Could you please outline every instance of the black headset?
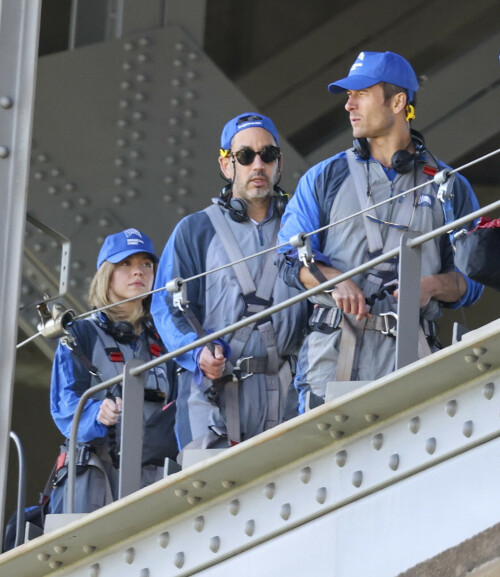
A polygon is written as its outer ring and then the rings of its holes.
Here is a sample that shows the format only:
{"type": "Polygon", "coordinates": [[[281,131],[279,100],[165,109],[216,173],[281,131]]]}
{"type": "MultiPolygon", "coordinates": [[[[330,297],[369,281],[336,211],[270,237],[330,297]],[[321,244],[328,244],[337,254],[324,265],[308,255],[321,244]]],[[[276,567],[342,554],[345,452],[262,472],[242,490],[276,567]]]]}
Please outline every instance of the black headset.
{"type": "MultiPolygon", "coordinates": [[[[131,344],[139,337],[135,332],[133,325],[127,321],[121,321],[113,322],[104,312],[100,312],[92,316],[98,326],[113,337],[118,342],[122,344],[131,344]]],[[[149,334],[154,337],[157,338],[156,328],[151,317],[145,315],[141,320],[145,330],[149,334]]]]}
{"type": "MultiPolygon", "coordinates": [[[[236,222],[241,223],[248,220],[248,211],[246,203],[243,199],[234,197],[232,195],[232,182],[230,182],[222,188],[219,197],[211,199],[213,203],[218,205],[227,210],[230,217],[236,222]]],[[[288,201],[288,194],[276,184],[273,188],[274,192],[272,197],[272,201],[274,205],[274,209],[280,218],[283,215],[288,201]]]]}
{"type": "MultiPolygon", "coordinates": [[[[419,158],[426,149],[423,135],[419,132],[413,129],[410,130],[411,139],[415,149],[415,153],[410,153],[408,150],[404,149],[396,151],[392,157],[391,162],[391,168],[400,174],[406,174],[413,170],[419,158]]],[[[355,152],[361,160],[368,160],[370,157],[370,151],[368,142],[366,138],[362,138],[353,140],[353,146],[355,152]]]]}

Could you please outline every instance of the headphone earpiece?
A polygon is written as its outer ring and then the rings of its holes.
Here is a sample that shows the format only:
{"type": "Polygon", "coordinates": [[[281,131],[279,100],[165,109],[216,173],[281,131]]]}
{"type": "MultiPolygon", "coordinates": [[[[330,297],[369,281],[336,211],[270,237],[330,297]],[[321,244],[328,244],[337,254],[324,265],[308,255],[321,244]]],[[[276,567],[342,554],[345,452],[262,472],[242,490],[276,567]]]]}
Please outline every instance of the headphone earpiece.
{"type": "Polygon", "coordinates": [[[223,187],[218,198],[213,198],[212,202],[220,206],[229,212],[228,213],[232,220],[239,223],[244,222],[248,219],[247,206],[243,199],[232,197],[232,184],[231,182],[223,187]]]}
{"type": "MultiPolygon", "coordinates": [[[[403,149],[395,152],[391,160],[391,168],[400,174],[405,174],[410,172],[414,169],[415,165],[419,158],[425,150],[425,143],[423,135],[419,132],[411,128],[411,139],[416,152],[411,153],[407,150],[403,149]]],[[[365,161],[370,158],[370,152],[367,139],[363,138],[361,139],[354,139],[353,144],[354,150],[360,159],[365,161]]]]}
{"type": "Polygon", "coordinates": [[[280,217],[284,214],[288,200],[289,200],[289,195],[282,189],[276,184],[273,188],[274,192],[273,198],[274,202],[274,207],[279,217],[280,217]]]}
{"type": "Polygon", "coordinates": [[[95,315],[94,319],[99,327],[101,328],[109,334],[118,342],[124,344],[132,344],[137,338],[133,325],[127,321],[119,321],[115,323],[104,313],[100,312],[99,314],[95,315]]]}

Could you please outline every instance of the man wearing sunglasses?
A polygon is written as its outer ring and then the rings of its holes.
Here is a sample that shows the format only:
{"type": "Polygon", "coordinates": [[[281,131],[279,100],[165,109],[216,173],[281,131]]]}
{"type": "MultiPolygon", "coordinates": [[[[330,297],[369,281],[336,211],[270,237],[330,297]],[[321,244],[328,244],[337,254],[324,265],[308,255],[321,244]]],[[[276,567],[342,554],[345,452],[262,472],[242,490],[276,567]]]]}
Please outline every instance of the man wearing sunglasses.
{"type": "MultiPolygon", "coordinates": [[[[235,117],[226,124],[221,135],[219,159],[220,171],[227,183],[210,207],[181,220],[169,239],[160,262],[155,287],[161,288],[174,278],[192,279],[182,287],[185,291],[181,306],[174,305],[174,294],[157,293],[153,295],[152,310],[156,325],[168,349],[172,351],[209,333],[223,328],[296,294],[297,290],[286,285],[278,276],[272,251],[228,267],[220,268],[276,245],[277,233],[288,196],[277,186],[281,175],[282,161],[277,131],[271,119],[252,111],[235,117]]],[[[178,357],[177,361],[184,369],[179,376],[176,427],[182,462],[186,464],[195,455],[189,449],[224,448],[249,438],[297,414],[297,394],[293,384],[295,357],[300,347],[303,328],[307,322],[306,303],[301,303],[234,332],[208,346],[204,346],[178,357]]]]}
{"type": "MultiPolygon", "coordinates": [[[[438,186],[430,182],[435,174],[447,167],[426,149],[423,136],[410,128],[410,121],[415,118],[414,99],[419,84],[412,66],[400,55],[390,52],[360,52],[347,77],[329,85],[330,93],[347,93],[345,108],[348,113],[354,137],[353,149],[342,152],[313,167],[302,177],[295,194],[287,207],[279,237],[279,244],[287,243],[300,232],[308,233],[334,223],[338,224],[311,236],[311,250],[309,254],[285,247],[280,249],[279,264],[282,275],[290,285],[303,289],[316,286],[399,246],[401,235],[407,230],[427,232],[477,209],[479,205],[469,183],[457,173],[448,180],[445,194],[438,198],[438,186]],[[421,185],[419,190],[392,200],[403,192],[421,185]],[[362,216],[348,217],[368,209],[362,216]]],[[[296,385],[299,390],[301,412],[323,401],[329,383],[329,398],[353,388],[352,381],[371,381],[395,370],[395,336],[397,332],[398,262],[396,257],[336,285],[333,291],[314,298],[316,305],[309,322],[309,331],[300,354],[296,385]]],[[[420,304],[421,324],[419,343],[419,357],[429,354],[438,347],[435,320],[441,315],[441,306],[456,308],[475,303],[483,288],[455,269],[450,237],[446,235],[423,244],[420,304]]]]}

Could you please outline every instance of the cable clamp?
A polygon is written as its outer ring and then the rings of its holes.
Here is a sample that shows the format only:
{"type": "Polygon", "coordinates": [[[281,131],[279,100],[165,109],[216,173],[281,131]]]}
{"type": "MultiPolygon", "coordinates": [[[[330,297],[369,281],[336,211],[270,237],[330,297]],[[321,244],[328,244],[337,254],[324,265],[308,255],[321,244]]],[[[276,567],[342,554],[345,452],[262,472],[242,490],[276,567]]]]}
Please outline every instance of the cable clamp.
{"type": "Polygon", "coordinates": [[[173,302],[174,306],[178,308],[181,312],[185,312],[185,308],[189,302],[187,299],[187,286],[184,281],[181,277],[176,277],[178,278],[173,279],[166,284],[166,288],[168,292],[172,294],[173,302]]]}

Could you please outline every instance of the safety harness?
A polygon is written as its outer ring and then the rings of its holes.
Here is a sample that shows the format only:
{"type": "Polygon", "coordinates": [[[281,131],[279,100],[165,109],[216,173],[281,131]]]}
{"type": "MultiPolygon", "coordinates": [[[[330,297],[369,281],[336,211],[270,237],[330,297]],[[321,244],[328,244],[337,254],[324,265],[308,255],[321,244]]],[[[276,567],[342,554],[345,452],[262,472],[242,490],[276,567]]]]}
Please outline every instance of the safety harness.
{"type": "MultiPolygon", "coordinates": [[[[239,385],[246,379],[255,374],[278,375],[283,361],[279,356],[276,336],[271,318],[267,317],[234,331],[230,339],[232,357],[236,362],[227,360],[223,376],[206,393],[208,399],[214,402],[218,396],[217,391],[224,386],[227,436],[229,445],[233,445],[241,441],[241,434],[239,404],[239,385]],[[248,356],[242,357],[243,351],[253,331],[258,329],[267,353],[265,357],[248,356]]],[[[212,205],[205,210],[223,246],[240,287],[245,307],[242,317],[248,317],[264,310],[272,305],[272,294],[277,278],[278,271],[274,264],[274,253],[269,253],[266,259],[259,283],[256,286],[236,239],[220,207],[212,205]]],[[[183,313],[198,337],[207,335],[199,321],[190,309],[181,283],[177,283],[180,289],[174,296],[174,303],[183,313]]],[[[279,402],[269,404],[266,428],[279,423],[279,402]]],[[[273,398],[272,392],[276,392],[274,385],[266,378],[269,399],[273,398]]],[[[280,222],[277,218],[273,237],[277,236],[280,222]]],[[[213,346],[208,348],[213,351],[213,346]]]]}

